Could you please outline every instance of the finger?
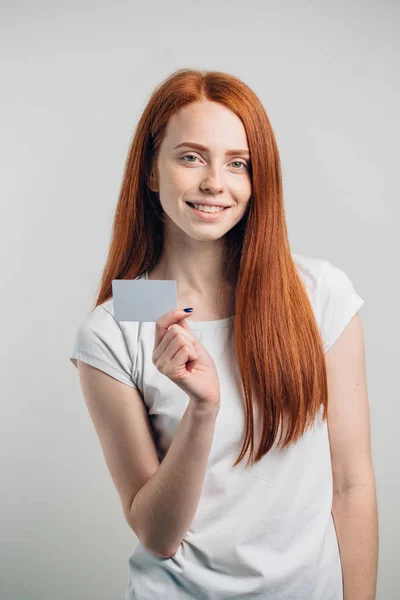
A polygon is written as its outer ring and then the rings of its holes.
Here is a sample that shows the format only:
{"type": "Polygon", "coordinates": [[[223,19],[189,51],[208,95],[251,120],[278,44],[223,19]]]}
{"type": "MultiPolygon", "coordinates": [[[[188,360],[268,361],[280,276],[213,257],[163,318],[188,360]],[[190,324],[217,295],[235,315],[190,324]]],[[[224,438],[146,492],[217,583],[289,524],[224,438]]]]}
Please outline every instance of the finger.
{"type": "Polygon", "coordinates": [[[197,358],[197,354],[192,343],[182,336],[176,335],[170,342],[164,352],[159,353],[157,350],[153,358],[153,362],[159,371],[169,376],[175,376],[179,370],[189,361],[195,361],[197,358]]]}
{"type": "Polygon", "coordinates": [[[157,348],[170,327],[174,324],[179,323],[186,330],[188,330],[188,326],[186,329],[184,326],[186,324],[185,320],[191,313],[185,313],[183,309],[176,309],[169,312],[164,315],[157,321],[156,320],[155,339],[153,351],[157,348]]]}
{"type": "MultiPolygon", "coordinates": [[[[178,323],[180,326],[191,334],[191,337],[193,337],[193,333],[188,324],[186,320],[186,318],[185,318],[178,322],[178,323]]],[[[186,315],[189,316],[191,315],[186,315]]]]}
{"type": "Polygon", "coordinates": [[[153,360],[154,364],[159,357],[166,352],[172,341],[178,340],[181,345],[185,343],[190,345],[194,347],[196,339],[193,335],[189,335],[179,324],[175,323],[169,327],[169,329],[161,341],[158,347],[154,349],[153,354],[153,360]]]}

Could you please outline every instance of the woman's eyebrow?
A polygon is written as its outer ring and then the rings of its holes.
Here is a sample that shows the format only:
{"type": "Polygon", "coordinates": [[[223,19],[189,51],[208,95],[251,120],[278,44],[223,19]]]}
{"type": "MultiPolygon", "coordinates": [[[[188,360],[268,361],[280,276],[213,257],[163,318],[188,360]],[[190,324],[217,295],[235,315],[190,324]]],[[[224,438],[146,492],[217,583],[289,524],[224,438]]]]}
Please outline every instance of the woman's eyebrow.
{"type": "MultiPolygon", "coordinates": [[[[188,146],[199,149],[200,150],[208,152],[209,148],[198,143],[185,141],[177,145],[174,149],[176,149],[183,146],[188,146]]],[[[230,155],[245,154],[249,156],[250,156],[250,154],[249,150],[245,149],[233,149],[225,152],[226,155],[230,155]]]]}

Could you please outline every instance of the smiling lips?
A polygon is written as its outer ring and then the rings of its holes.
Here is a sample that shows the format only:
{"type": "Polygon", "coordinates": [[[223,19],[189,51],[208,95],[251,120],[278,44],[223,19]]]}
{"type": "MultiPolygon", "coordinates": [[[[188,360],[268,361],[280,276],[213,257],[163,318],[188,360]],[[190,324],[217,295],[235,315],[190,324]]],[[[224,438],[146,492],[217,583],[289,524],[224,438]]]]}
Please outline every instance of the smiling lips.
{"type": "Polygon", "coordinates": [[[224,205],[220,205],[204,203],[198,203],[188,202],[189,201],[185,202],[190,206],[199,210],[202,210],[209,207],[213,209],[217,208],[218,209],[222,209],[229,208],[229,206],[224,205]]]}
{"type": "Polygon", "coordinates": [[[231,207],[222,207],[221,210],[213,211],[207,211],[199,209],[196,209],[191,203],[187,202],[187,204],[191,209],[196,216],[204,220],[209,221],[214,221],[220,219],[224,212],[225,212],[231,207]]]}

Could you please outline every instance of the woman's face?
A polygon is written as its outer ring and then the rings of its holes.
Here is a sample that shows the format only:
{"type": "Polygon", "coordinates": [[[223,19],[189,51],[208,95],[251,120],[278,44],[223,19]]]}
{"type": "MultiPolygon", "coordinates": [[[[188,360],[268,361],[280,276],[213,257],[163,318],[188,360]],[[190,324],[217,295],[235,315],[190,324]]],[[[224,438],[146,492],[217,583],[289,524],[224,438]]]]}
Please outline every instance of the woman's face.
{"type": "Polygon", "coordinates": [[[193,103],[182,108],[170,118],[157,162],[157,172],[152,179],[150,189],[159,192],[160,202],[165,213],[165,221],[167,225],[174,225],[193,238],[202,241],[217,240],[223,236],[242,219],[251,196],[250,158],[246,133],[241,119],[234,113],[219,103],[208,101],[193,103]],[[219,213],[216,219],[210,220],[202,219],[186,202],[199,204],[206,201],[229,207],[219,213]]]}

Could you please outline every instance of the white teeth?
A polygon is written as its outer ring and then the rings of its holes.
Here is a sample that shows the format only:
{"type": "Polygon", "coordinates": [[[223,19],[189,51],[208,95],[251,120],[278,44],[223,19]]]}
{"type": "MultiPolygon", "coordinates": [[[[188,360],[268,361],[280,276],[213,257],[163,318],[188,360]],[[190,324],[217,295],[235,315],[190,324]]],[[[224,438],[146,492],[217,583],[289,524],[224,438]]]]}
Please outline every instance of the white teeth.
{"type": "Polygon", "coordinates": [[[210,213],[220,212],[225,209],[223,208],[225,207],[220,207],[204,205],[200,204],[193,204],[193,205],[195,208],[204,212],[212,212],[210,213]]]}

